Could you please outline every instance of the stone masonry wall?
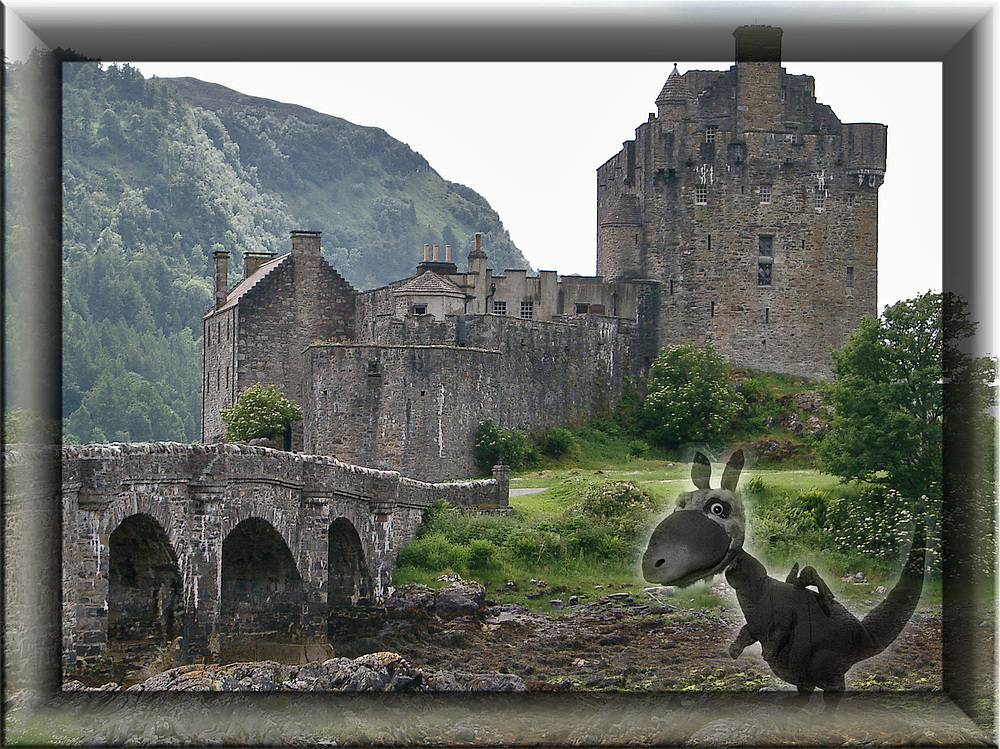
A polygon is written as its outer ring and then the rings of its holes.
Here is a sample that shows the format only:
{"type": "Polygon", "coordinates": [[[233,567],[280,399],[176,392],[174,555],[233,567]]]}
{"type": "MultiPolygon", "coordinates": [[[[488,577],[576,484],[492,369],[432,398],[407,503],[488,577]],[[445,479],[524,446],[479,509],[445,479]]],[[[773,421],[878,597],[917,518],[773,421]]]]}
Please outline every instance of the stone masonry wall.
{"type": "Polygon", "coordinates": [[[436,323],[421,317],[386,323],[387,338],[406,342],[393,345],[349,344],[312,346],[306,354],[310,386],[305,405],[305,449],[376,467],[397,469],[428,481],[475,475],[476,469],[472,453],[475,430],[487,417],[504,427],[516,427],[534,431],[552,425],[578,421],[614,408],[620,398],[624,378],[639,363],[630,356],[630,342],[636,326],[623,321],[592,316],[572,324],[524,320],[487,315],[467,317],[436,323]],[[443,342],[439,344],[414,344],[412,340],[427,340],[429,335],[443,342]],[[459,336],[465,345],[454,345],[459,336]]]}

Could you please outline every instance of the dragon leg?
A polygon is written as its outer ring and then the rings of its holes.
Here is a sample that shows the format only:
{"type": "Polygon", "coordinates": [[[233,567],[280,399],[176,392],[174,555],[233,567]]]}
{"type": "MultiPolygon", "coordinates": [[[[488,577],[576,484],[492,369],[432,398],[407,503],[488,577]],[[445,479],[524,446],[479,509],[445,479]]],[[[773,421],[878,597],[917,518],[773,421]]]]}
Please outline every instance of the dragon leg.
{"type": "Polygon", "coordinates": [[[757,639],[750,631],[747,625],[744,625],[739,632],[735,641],[729,646],[729,655],[735,660],[742,652],[745,648],[757,641],[757,639]]]}

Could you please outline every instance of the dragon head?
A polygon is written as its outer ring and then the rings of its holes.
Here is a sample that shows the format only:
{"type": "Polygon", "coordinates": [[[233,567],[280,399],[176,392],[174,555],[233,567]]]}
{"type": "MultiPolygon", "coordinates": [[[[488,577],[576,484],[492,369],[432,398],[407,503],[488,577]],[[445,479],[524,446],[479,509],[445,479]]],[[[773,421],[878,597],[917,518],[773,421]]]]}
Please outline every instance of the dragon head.
{"type": "Polygon", "coordinates": [[[719,490],[709,486],[712,468],[708,457],[697,452],[692,465],[692,479],[697,489],[681,495],[673,512],[661,521],[652,534],[642,560],[643,576],[647,582],[683,587],[723,571],[742,547],[745,531],[745,518],[742,503],[735,490],[744,464],[743,450],[736,450],[726,465],[719,490]]]}

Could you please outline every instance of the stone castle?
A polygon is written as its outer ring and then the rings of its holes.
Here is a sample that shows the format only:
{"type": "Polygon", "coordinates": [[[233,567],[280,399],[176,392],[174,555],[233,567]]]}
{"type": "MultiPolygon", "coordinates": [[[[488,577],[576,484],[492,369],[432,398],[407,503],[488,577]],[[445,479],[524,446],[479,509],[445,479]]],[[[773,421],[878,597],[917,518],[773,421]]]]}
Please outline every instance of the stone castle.
{"type": "Polygon", "coordinates": [[[830,376],[830,347],[840,347],[865,314],[876,315],[877,197],[885,169],[886,126],[872,123],[844,124],[814,96],[814,78],[788,75],[780,65],[780,28],[749,26],[736,29],[736,64],[727,71],[672,71],[656,100],[657,110],[616,155],[598,169],[598,276],[584,277],[510,270],[495,275],[478,236],[461,273],[449,248],[427,247],[414,276],[374,290],[358,292],[321,258],[321,232],[293,231],[290,253],[280,256],[245,253],[243,281],[229,289],[227,253],[215,253],[215,303],[204,319],[203,441],[220,441],[225,427],[219,412],[252,383],[274,384],[303,407],[304,420],[292,428],[291,448],[433,480],[474,474],[472,450],[476,426],[485,419],[531,431],[586,418],[615,406],[628,379],[640,377],[663,346],[680,342],[711,343],[736,366],[810,377],[830,376]]]}

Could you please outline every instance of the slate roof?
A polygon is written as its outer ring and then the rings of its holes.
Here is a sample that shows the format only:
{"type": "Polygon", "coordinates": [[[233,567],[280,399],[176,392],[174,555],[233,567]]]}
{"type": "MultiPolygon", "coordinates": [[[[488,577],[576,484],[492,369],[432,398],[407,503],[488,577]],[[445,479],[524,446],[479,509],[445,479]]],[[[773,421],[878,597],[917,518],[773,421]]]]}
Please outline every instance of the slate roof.
{"type": "Polygon", "coordinates": [[[464,293],[453,281],[429,270],[409,280],[394,290],[393,294],[437,294],[464,297],[464,293]]]}
{"type": "Polygon", "coordinates": [[[222,311],[227,310],[237,305],[242,297],[273,271],[286,262],[291,257],[291,253],[286,253],[264,263],[252,274],[241,281],[228,293],[226,303],[219,309],[211,309],[203,316],[208,317],[222,311]]]}
{"type": "Polygon", "coordinates": [[[692,94],[684,78],[679,72],[675,62],[674,67],[660,93],[655,100],[655,104],[683,104],[689,102],[695,98],[692,94]]]}

